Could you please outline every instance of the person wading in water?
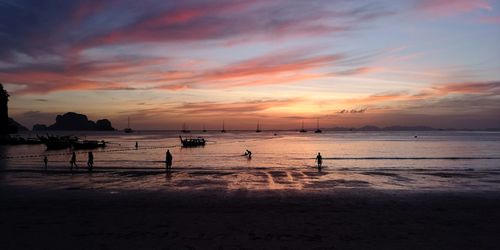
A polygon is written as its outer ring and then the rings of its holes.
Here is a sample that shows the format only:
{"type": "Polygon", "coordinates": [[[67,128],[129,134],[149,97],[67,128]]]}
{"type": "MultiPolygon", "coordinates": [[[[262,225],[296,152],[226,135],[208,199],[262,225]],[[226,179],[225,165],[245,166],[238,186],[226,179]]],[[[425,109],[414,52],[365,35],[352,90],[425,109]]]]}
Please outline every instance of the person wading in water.
{"type": "Polygon", "coordinates": [[[88,167],[88,171],[91,172],[92,172],[93,168],[94,161],[94,157],[92,152],[88,152],[88,161],[87,163],[88,167]]]}
{"type": "Polygon", "coordinates": [[[47,170],[48,164],[48,160],[47,156],[44,156],[43,163],[44,161],[44,169],[47,170]]]}
{"type": "Polygon", "coordinates": [[[318,151],[317,157],[316,155],[317,166],[319,170],[322,166],[322,157],[320,153],[318,151]]]}
{"type": "Polygon", "coordinates": [[[76,155],[74,151],[72,154],[72,156],[70,162],[70,169],[73,170],[73,165],[76,169],[78,167],[76,163],[76,155]]]}
{"type": "Polygon", "coordinates": [[[166,168],[167,170],[171,169],[172,165],[172,161],[173,159],[172,155],[168,149],[166,153],[166,158],[165,162],[166,164],[166,168]]]}

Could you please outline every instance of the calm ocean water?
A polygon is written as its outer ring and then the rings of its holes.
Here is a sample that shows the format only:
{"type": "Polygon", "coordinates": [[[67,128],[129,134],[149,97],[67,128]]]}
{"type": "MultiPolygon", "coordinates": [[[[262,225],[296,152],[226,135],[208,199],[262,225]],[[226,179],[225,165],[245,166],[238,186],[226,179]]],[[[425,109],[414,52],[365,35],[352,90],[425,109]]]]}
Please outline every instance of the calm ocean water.
{"type": "MultiPolygon", "coordinates": [[[[218,132],[192,133],[186,136],[203,136],[209,141],[205,147],[193,148],[181,148],[177,132],[138,132],[130,134],[119,132],[83,132],[71,133],[82,138],[109,141],[108,148],[94,151],[95,171],[90,177],[83,168],[72,174],[68,173],[70,154],[69,150],[46,151],[44,145],[21,146],[1,146],[0,151],[0,161],[1,181],[9,185],[41,186],[54,188],[76,185],[80,188],[129,189],[160,189],[164,188],[191,189],[215,188],[220,189],[282,189],[327,190],[338,188],[420,189],[426,188],[500,189],[500,132],[484,132],[434,131],[430,132],[325,132],[321,134],[289,132],[262,132],[231,132],[224,134],[218,132]],[[164,168],[165,153],[168,148],[172,152],[174,159],[174,170],[165,177],[164,168]],[[324,156],[324,166],[319,172],[315,167],[315,156],[319,151],[324,156]],[[49,157],[49,172],[41,172],[43,154],[49,157]],[[246,149],[252,150],[253,156],[250,161],[242,156],[246,149]],[[133,147],[136,141],[140,144],[137,150],[133,147]]],[[[81,167],[86,166],[86,150],[78,151],[77,160],[81,167]]]]}

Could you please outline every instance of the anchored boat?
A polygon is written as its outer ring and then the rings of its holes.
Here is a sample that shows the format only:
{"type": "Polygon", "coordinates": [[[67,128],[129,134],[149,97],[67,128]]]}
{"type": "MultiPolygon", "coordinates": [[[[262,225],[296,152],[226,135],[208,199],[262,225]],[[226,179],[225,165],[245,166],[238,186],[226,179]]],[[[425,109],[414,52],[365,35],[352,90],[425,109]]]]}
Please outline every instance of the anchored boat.
{"type": "Polygon", "coordinates": [[[130,117],[128,117],[128,123],[127,128],[124,129],[124,132],[127,133],[132,133],[133,131],[131,127],[130,126],[130,117]]]}
{"type": "Polygon", "coordinates": [[[317,128],[314,133],[322,133],[322,131],[319,127],[319,119],[317,119],[317,128]]]}
{"type": "Polygon", "coordinates": [[[72,144],[78,141],[78,137],[74,136],[53,136],[47,135],[46,137],[44,136],[38,136],[38,138],[41,142],[45,144],[48,150],[57,149],[62,149],[69,148],[73,145],[72,144]]]}
{"type": "Polygon", "coordinates": [[[304,127],[304,123],[302,120],[302,125],[301,130],[299,130],[300,133],[304,133],[308,131],[307,130],[306,131],[304,127]]]}
{"type": "Polygon", "coordinates": [[[256,133],[258,133],[262,132],[260,128],[260,121],[258,121],[257,126],[256,133]]]}
{"type": "Polygon", "coordinates": [[[223,120],[221,133],[226,133],[225,127],[225,123],[223,120]]]}
{"type": "Polygon", "coordinates": [[[194,138],[182,138],[180,135],[179,137],[180,139],[183,147],[192,147],[205,146],[206,142],[204,138],[200,137],[194,138]]]}
{"type": "Polygon", "coordinates": [[[91,149],[102,148],[106,147],[106,142],[102,140],[103,141],[91,140],[85,140],[81,141],[77,141],[72,144],[73,148],[73,149],[77,150],[78,149],[91,149]]]}
{"type": "Polygon", "coordinates": [[[181,132],[184,133],[190,133],[191,132],[187,127],[186,123],[183,123],[182,129],[181,132]]]}

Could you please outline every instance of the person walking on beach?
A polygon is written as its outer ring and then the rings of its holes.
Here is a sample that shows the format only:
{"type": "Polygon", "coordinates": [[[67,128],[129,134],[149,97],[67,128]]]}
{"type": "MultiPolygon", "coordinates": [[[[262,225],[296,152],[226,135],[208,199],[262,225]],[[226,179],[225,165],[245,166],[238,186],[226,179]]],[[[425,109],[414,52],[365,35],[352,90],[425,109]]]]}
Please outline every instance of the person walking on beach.
{"type": "Polygon", "coordinates": [[[94,160],[94,157],[92,152],[88,152],[88,161],[87,163],[88,167],[88,171],[91,172],[92,172],[94,160]]]}
{"type": "Polygon", "coordinates": [[[47,170],[48,163],[48,159],[47,156],[44,156],[43,163],[44,161],[44,169],[47,170]]]}
{"type": "Polygon", "coordinates": [[[135,145],[135,149],[138,149],[138,142],[136,140],[135,145]]]}
{"type": "Polygon", "coordinates": [[[73,151],[72,156],[70,162],[70,167],[72,171],[73,169],[73,165],[76,169],[78,167],[76,163],[76,153],[74,152],[73,151]]]}
{"type": "Polygon", "coordinates": [[[166,164],[166,168],[167,170],[171,169],[172,163],[173,158],[172,155],[169,150],[167,150],[166,155],[166,161],[165,159],[166,164]]]}
{"type": "Polygon", "coordinates": [[[320,153],[319,151],[316,157],[317,165],[318,169],[322,167],[322,157],[320,153]]]}

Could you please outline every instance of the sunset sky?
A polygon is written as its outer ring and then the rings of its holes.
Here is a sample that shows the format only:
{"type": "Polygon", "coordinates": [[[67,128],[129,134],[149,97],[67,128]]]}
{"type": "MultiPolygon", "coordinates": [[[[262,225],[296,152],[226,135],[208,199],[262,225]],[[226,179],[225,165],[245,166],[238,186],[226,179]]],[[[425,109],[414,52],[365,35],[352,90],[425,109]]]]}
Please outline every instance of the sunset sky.
{"type": "Polygon", "coordinates": [[[129,116],[135,129],[179,129],[184,122],[192,129],[200,129],[204,123],[208,129],[219,129],[223,119],[228,129],[254,129],[258,120],[264,129],[295,129],[304,121],[308,127],[314,127],[318,117],[323,127],[376,125],[424,125],[443,128],[479,128],[500,127],[500,1],[486,0],[418,0],[396,1],[299,0],[155,1],[112,0],[108,1],[50,1],[0,0],[0,80],[11,95],[10,116],[29,128],[35,123],[53,124],[56,115],[71,111],[85,114],[94,120],[108,117],[116,128],[124,128],[129,116]]]}

